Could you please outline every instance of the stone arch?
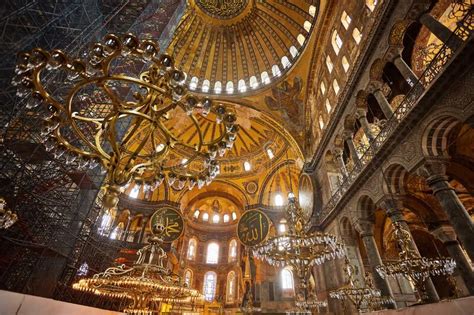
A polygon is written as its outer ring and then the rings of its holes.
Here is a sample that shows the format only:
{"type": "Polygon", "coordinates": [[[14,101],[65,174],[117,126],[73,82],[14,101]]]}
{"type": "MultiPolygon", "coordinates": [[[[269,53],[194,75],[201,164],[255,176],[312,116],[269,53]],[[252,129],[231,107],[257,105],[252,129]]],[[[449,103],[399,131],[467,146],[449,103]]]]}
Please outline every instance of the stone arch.
{"type": "Polygon", "coordinates": [[[368,95],[367,91],[361,90],[357,92],[356,97],[356,101],[355,101],[357,109],[358,108],[362,108],[366,110],[368,109],[367,99],[368,95]]]}
{"type": "Polygon", "coordinates": [[[426,128],[423,133],[422,140],[422,151],[425,156],[430,157],[448,157],[448,142],[450,131],[461,123],[457,118],[449,115],[445,115],[437,118],[431,121],[426,128]]]}
{"type": "Polygon", "coordinates": [[[361,195],[357,203],[357,211],[361,219],[366,219],[372,221],[374,220],[374,215],[376,210],[376,206],[372,198],[366,195],[361,195]]]}
{"type": "Polygon", "coordinates": [[[383,74],[383,70],[385,66],[386,62],[385,60],[378,58],[372,63],[372,64],[370,68],[369,75],[370,79],[373,81],[382,81],[383,74]]]}
{"type": "Polygon", "coordinates": [[[406,186],[408,178],[408,172],[405,167],[400,164],[396,163],[392,164],[382,172],[383,180],[383,189],[386,194],[391,194],[402,195],[406,194],[406,186]]]}
{"type": "Polygon", "coordinates": [[[405,34],[408,28],[413,22],[412,20],[400,20],[396,22],[395,22],[390,31],[390,34],[388,38],[388,42],[390,46],[401,47],[399,48],[403,47],[403,40],[405,36],[405,34]]]}

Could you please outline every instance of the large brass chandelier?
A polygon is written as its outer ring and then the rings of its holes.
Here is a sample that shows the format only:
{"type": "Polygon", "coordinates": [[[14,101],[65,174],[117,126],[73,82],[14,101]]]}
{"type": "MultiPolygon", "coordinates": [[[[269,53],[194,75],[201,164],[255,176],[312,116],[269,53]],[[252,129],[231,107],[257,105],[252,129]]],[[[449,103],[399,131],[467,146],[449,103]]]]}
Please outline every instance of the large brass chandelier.
{"type": "Polygon", "coordinates": [[[6,229],[12,226],[18,219],[17,214],[6,207],[6,202],[4,198],[0,196],[0,229],[6,229]]]}
{"type": "Polygon", "coordinates": [[[152,190],[157,187],[166,179],[171,187],[179,190],[209,184],[219,173],[220,169],[216,159],[217,155],[223,156],[228,149],[232,148],[238,129],[235,113],[221,104],[214,104],[209,98],[199,98],[188,93],[184,85],[186,77],[185,73],[177,69],[171,56],[159,53],[157,42],[150,40],[140,40],[132,34],[121,36],[110,34],[105,36],[102,42],[95,43],[83,60],[69,57],[60,50],[47,51],[37,48],[28,53],[20,54],[12,83],[17,87],[17,95],[29,98],[25,107],[38,110],[45,122],[39,140],[44,143],[46,150],[76,168],[94,168],[100,164],[106,171],[106,194],[103,201],[105,207],[110,208],[116,206],[121,188],[133,181],[152,190]],[[212,139],[205,139],[198,120],[198,115],[219,125],[212,139]],[[196,140],[189,140],[181,136],[183,130],[195,129],[196,140]],[[50,83],[52,77],[57,81],[50,83]]]}
{"type": "Polygon", "coordinates": [[[123,311],[128,314],[143,315],[159,314],[159,309],[158,304],[162,302],[174,305],[189,305],[203,300],[204,296],[199,291],[189,288],[185,282],[176,274],[166,267],[166,260],[167,256],[161,245],[163,241],[161,237],[165,230],[165,226],[160,221],[152,226],[152,231],[155,236],[150,237],[148,244],[137,252],[138,258],[131,268],[124,265],[108,268],[104,272],[96,274],[92,278],[82,279],[72,285],[74,289],[90,293],[101,296],[120,299],[128,299],[133,302],[123,311]]]}
{"type": "Polygon", "coordinates": [[[399,260],[394,262],[390,262],[377,266],[376,269],[382,278],[389,276],[395,277],[400,276],[404,277],[411,281],[417,289],[419,301],[424,301],[428,298],[425,286],[426,280],[431,276],[447,276],[453,273],[456,266],[456,262],[452,258],[442,257],[429,258],[420,256],[411,246],[411,238],[409,232],[405,230],[399,222],[394,222],[393,224],[395,228],[394,234],[400,247],[399,260]]]}
{"type": "Polygon", "coordinates": [[[285,215],[288,229],[281,235],[275,236],[270,238],[261,245],[257,246],[253,251],[256,258],[264,260],[271,265],[279,267],[290,266],[294,271],[298,279],[298,295],[302,296],[297,306],[303,310],[309,310],[311,302],[309,304],[307,281],[310,275],[310,270],[312,266],[321,264],[327,261],[345,257],[345,250],[343,245],[337,241],[336,237],[330,234],[319,232],[310,232],[305,228],[306,218],[293,193],[289,193],[288,198],[288,204],[285,215]]]}

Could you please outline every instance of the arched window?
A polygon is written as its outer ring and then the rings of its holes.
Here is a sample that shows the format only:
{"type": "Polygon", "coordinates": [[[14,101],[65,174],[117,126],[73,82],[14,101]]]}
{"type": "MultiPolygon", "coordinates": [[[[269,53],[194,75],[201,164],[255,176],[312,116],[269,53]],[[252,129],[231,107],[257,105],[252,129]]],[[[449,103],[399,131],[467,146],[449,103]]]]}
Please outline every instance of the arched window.
{"type": "Polygon", "coordinates": [[[232,262],[236,260],[237,256],[237,241],[234,239],[232,239],[229,244],[228,262],[232,262]]]}
{"type": "Polygon", "coordinates": [[[189,241],[188,245],[187,258],[189,260],[194,260],[196,255],[197,246],[197,242],[196,239],[192,238],[189,241]]]}
{"type": "Polygon", "coordinates": [[[231,303],[233,303],[236,297],[236,278],[235,273],[234,271],[230,271],[228,274],[227,278],[226,295],[226,302],[230,304],[231,303]]]}
{"type": "Polygon", "coordinates": [[[277,77],[281,75],[281,73],[280,69],[278,65],[273,65],[272,68],[272,75],[275,77],[277,77]]]}
{"type": "Polygon", "coordinates": [[[366,5],[369,9],[372,13],[377,5],[378,1],[376,0],[366,0],[366,5]]]}
{"type": "Polygon", "coordinates": [[[314,17],[316,13],[316,7],[312,5],[310,5],[308,11],[311,16],[314,17]]]}
{"type": "Polygon", "coordinates": [[[301,47],[302,45],[303,47],[305,40],[305,36],[301,34],[300,33],[297,37],[297,40],[301,47]]]}
{"type": "Polygon", "coordinates": [[[213,242],[212,242],[208,244],[206,258],[206,263],[209,264],[216,264],[218,263],[219,253],[219,246],[217,243],[213,242]]]}
{"type": "Polygon", "coordinates": [[[193,274],[191,270],[190,269],[186,269],[185,273],[184,274],[184,282],[187,286],[191,288],[192,286],[192,282],[193,274]]]}
{"type": "Polygon", "coordinates": [[[238,91],[242,93],[245,92],[246,92],[247,88],[245,81],[246,80],[241,79],[240,81],[239,79],[238,86],[238,91]]]}
{"type": "Polygon", "coordinates": [[[86,276],[88,274],[89,268],[89,264],[88,266],[87,262],[85,262],[82,264],[81,265],[77,271],[77,276],[86,276]]]}
{"type": "Polygon", "coordinates": [[[105,235],[109,230],[110,226],[112,223],[112,217],[110,214],[109,210],[107,210],[103,215],[101,221],[101,223],[98,229],[99,234],[101,235],[105,235]]]}
{"type": "Polygon", "coordinates": [[[340,88],[336,79],[334,79],[333,84],[333,88],[335,92],[336,96],[339,92],[340,88]]]}
{"type": "Polygon", "coordinates": [[[251,165],[249,161],[245,161],[243,164],[245,172],[246,170],[247,172],[251,170],[251,165]]]}
{"type": "Polygon", "coordinates": [[[334,30],[332,37],[331,44],[332,42],[332,46],[336,54],[337,55],[338,55],[341,48],[343,44],[342,40],[339,35],[338,36],[337,30],[334,30]]]}
{"type": "Polygon", "coordinates": [[[320,88],[322,95],[324,95],[326,91],[326,88],[324,82],[321,82],[320,87],[320,88]]]}
{"type": "Polygon", "coordinates": [[[220,81],[216,81],[214,85],[214,91],[216,94],[220,94],[222,91],[222,85],[220,81]]]}
{"type": "Polygon", "coordinates": [[[194,213],[193,217],[197,219],[199,217],[200,211],[198,210],[197,209],[194,213]]]}
{"type": "Polygon", "coordinates": [[[294,281],[292,271],[286,268],[283,268],[281,272],[281,286],[282,290],[293,290],[294,288],[294,281]]]}
{"type": "Polygon", "coordinates": [[[298,51],[295,46],[291,46],[289,50],[292,57],[294,58],[298,55],[298,51]]]}
{"type": "Polygon", "coordinates": [[[232,220],[236,221],[235,220],[237,219],[237,215],[236,212],[232,212],[232,220]]]}
{"type": "Polygon", "coordinates": [[[256,76],[252,76],[249,81],[250,83],[250,87],[253,89],[257,88],[259,84],[258,83],[256,76]]]}
{"type": "Polygon", "coordinates": [[[226,90],[227,94],[232,94],[234,92],[234,88],[233,83],[232,81],[228,81],[226,85],[226,90]]]}
{"type": "Polygon", "coordinates": [[[341,18],[341,22],[346,30],[349,28],[351,21],[351,17],[345,12],[347,11],[343,11],[341,18]]]}
{"type": "Polygon", "coordinates": [[[219,223],[220,219],[220,215],[216,213],[217,214],[214,214],[212,218],[212,222],[215,224],[219,223]]]}
{"type": "Polygon", "coordinates": [[[331,59],[329,55],[327,55],[326,59],[326,63],[329,73],[332,73],[333,68],[333,64],[331,59]]]}
{"type": "Polygon", "coordinates": [[[284,202],[283,203],[283,198],[281,194],[276,194],[274,198],[275,207],[276,206],[283,206],[284,202]]]}
{"type": "Polygon", "coordinates": [[[205,93],[209,92],[210,86],[210,81],[208,80],[204,80],[201,88],[202,92],[206,92],[205,93]]]}
{"type": "Polygon", "coordinates": [[[332,107],[330,103],[329,99],[326,99],[325,104],[327,112],[330,113],[332,109],[332,107]]]}
{"type": "Polygon", "coordinates": [[[305,21],[303,27],[304,25],[304,29],[309,33],[312,25],[311,22],[307,21],[305,21]]]}
{"type": "Polygon", "coordinates": [[[206,222],[209,220],[209,215],[206,211],[204,214],[203,212],[202,220],[206,222]]]}
{"type": "Polygon", "coordinates": [[[282,219],[279,224],[278,227],[278,231],[280,234],[284,234],[286,231],[287,230],[286,225],[286,220],[284,219],[282,219]]]}
{"type": "Polygon", "coordinates": [[[270,148],[268,148],[266,149],[267,155],[269,158],[269,159],[273,159],[274,158],[274,154],[272,149],[270,148]]]}
{"type": "Polygon", "coordinates": [[[137,184],[135,184],[129,194],[130,197],[133,198],[137,198],[139,194],[141,186],[137,184]]]}
{"type": "Polygon", "coordinates": [[[284,69],[287,68],[289,68],[291,66],[291,62],[289,60],[287,56],[283,56],[281,60],[282,65],[284,69]]]}
{"type": "Polygon", "coordinates": [[[228,223],[230,219],[229,215],[227,214],[226,213],[223,217],[223,221],[224,223],[228,223]]]}
{"type": "Polygon", "coordinates": [[[123,231],[123,222],[120,222],[113,230],[110,235],[110,239],[120,239],[122,235],[123,231]]]}
{"type": "Polygon", "coordinates": [[[354,28],[353,33],[352,31],[352,35],[357,44],[359,44],[361,40],[362,36],[362,35],[358,28],[354,28]]]}
{"type": "Polygon", "coordinates": [[[265,71],[261,73],[261,80],[263,84],[269,84],[271,82],[270,78],[268,74],[269,73],[265,71]]]}
{"type": "Polygon", "coordinates": [[[195,90],[197,88],[198,82],[199,81],[197,77],[192,77],[192,78],[190,82],[189,87],[191,90],[195,90]]]}
{"type": "Polygon", "coordinates": [[[347,72],[350,66],[348,61],[346,57],[344,55],[341,60],[344,71],[347,72]]]}
{"type": "Polygon", "coordinates": [[[215,272],[209,271],[205,274],[204,279],[203,291],[206,302],[207,301],[213,301],[215,296],[216,287],[217,279],[217,275],[215,272]]]}
{"type": "Polygon", "coordinates": [[[324,121],[321,115],[319,117],[319,126],[321,130],[324,129],[325,126],[324,121]]]}

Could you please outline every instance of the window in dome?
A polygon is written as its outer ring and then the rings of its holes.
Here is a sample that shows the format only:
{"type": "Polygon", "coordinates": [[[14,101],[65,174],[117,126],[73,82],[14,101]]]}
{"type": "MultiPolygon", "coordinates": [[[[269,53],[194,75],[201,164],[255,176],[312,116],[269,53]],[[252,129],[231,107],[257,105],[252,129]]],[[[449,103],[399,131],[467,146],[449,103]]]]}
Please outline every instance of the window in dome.
{"type": "Polygon", "coordinates": [[[327,55],[326,59],[326,63],[329,73],[332,73],[333,68],[333,64],[331,59],[329,55],[327,55]]]}
{"type": "Polygon", "coordinates": [[[197,210],[195,211],[193,216],[195,217],[193,218],[198,218],[200,213],[200,212],[201,211],[197,210]]]}
{"type": "Polygon", "coordinates": [[[232,94],[234,92],[234,88],[233,83],[232,81],[228,81],[226,85],[226,90],[227,94],[232,94]]]}
{"type": "Polygon", "coordinates": [[[208,301],[213,301],[215,296],[216,287],[217,279],[217,275],[215,272],[209,271],[205,274],[204,279],[203,292],[205,300],[208,301]]]}
{"type": "Polygon", "coordinates": [[[204,80],[201,88],[202,92],[206,92],[205,93],[209,92],[210,86],[210,81],[208,80],[204,80]]]}
{"type": "Polygon", "coordinates": [[[322,95],[324,95],[326,91],[326,88],[324,82],[321,82],[320,87],[320,88],[322,95]]]}
{"type": "Polygon", "coordinates": [[[276,194],[274,198],[275,207],[276,206],[283,206],[283,198],[281,194],[276,194]]]}
{"type": "Polygon", "coordinates": [[[310,4],[309,9],[308,11],[311,16],[314,17],[316,13],[316,7],[312,5],[311,6],[310,4]]]}
{"type": "Polygon", "coordinates": [[[341,22],[346,30],[349,28],[351,21],[352,21],[350,16],[344,11],[343,12],[341,18],[341,22]]]}
{"type": "Polygon", "coordinates": [[[193,77],[190,82],[189,86],[190,90],[195,90],[197,88],[198,82],[199,81],[197,77],[193,77]]]}
{"type": "Polygon", "coordinates": [[[336,79],[334,79],[333,82],[333,88],[335,92],[336,96],[339,92],[340,88],[336,79]]]}
{"type": "Polygon", "coordinates": [[[218,214],[214,214],[212,220],[212,222],[216,224],[220,222],[220,215],[218,214]]]}
{"type": "Polygon", "coordinates": [[[204,214],[203,212],[202,220],[206,222],[209,220],[209,215],[206,211],[204,214]]]}
{"type": "Polygon", "coordinates": [[[293,290],[294,288],[294,283],[292,271],[287,268],[283,268],[281,272],[281,286],[283,290],[293,290]]]}
{"type": "Polygon", "coordinates": [[[244,170],[248,172],[249,171],[251,170],[251,166],[250,162],[246,161],[245,161],[243,165],[244,165],[244,170]]]}
{"type": "Polygon", "coordinates": [[[344,55],[341,60],[344,71],[347,72],[350,66],[348,61],[346,57],[344,55]]]}
{"type": "Polygon", "coordinates": [[[250,83],[250,87],[253,89],[257,88],[259,84],[258,83],[256,76],[252,76],[249,81],[250,83]]]}
{"type": "Polygon", "coordinates": [[[235,299],[236,287],[236,278],[235,273],[234,271],[230,271],[228,274],[227,278],[226,295],[226,302],[229,303],[233,303],[235,299]]]}
{"type": "Polygon", "coordinates": [[[300,33],[297,37],[297,40],[301,47],[302,45],[303,47],[305,40],[305,36],[301,34],[300,33]]]}
{"type": "Polygon", "coordinates": [[[240,81],[239,79],[238,86],[238,91],[242,93],[246,92],[247,88],[245,81],[242,78],[240,81]]]}
{"type": "Polygon", "coordinates": [[[237,256],[237,241],[234,239],[232,239],[229,244],[228,262],[232,262],[236,260],[237,256]]]}
{"type": "Polygon", "coordinates": [[[274,154],[271,148],[267,148],[266,151],[269,158],[269,159],[273,159],[274,158],[274,154]]]}
{"type": "Polygon", "coordinates": [[[140,185],[135,184],[129,194],[130,197],[133,198],[138,198],[139,193],[140,191],[140,187],[141,189],[140,185]]]}
{"type": "Polygon", "coordinates": [[[263,84],[269,84],[271,82],[270,78],[268,74],[269,73],[265,71],[261,73],[261,80],[263,84]]]}
{"type": "Polygon", "coordinates": [[[325,103],[326,109],[327,112],[330,113],[332,109],[332,107],[330,103],[329,99],[326,99],[325,103]]]}
{"type": "Polygon", "coordinates": [[[343,44],[342,40],[339,35],[338,36],[337,30],[334,30],[332,37],[331,44],[332,42],[332,46],[336,54],[337,55],[338,55],[341,48],[343,44]]]}
{"type": "Polygon", "coordinates": [[[235,220],[237,219],[237,215],[236,212],[232,212],[232,220],[236,221],[235,220]]]}
{"type": "Polygon", "coordinates": [[[208,244],[206,258],[206,263],[209,264],[216,264],[218,263],[219,251],[219,246],[217,243],[213,242],[208,244]]]}
{"type": "Polygon", "coordinates": [[[305,20],[303,27],[304,25],[304,29],[309,33],[311,29],[312,24],[310,23],[312,22],[306,21],[305,20]]]}
{"type": "Polygon", "coordinates": [[[366,5],[372,13],[374,11],[376,6],[377,6],[378,0],[366,0],[366,5]]]}
{"type": "Polygon", "coordinates": [[[278,65],[273,65],[272,68],[272,75],[275,77],[277,77],[281,75],[281,73],[280,69],[278,65]]]}
{"type": "Polygon", "coordinates": [[[287,56],[283,56],[281,60],[282,65],[284,69],[287,68],[289,68],[291,66],[291,62],[289,60],[287,56]]]}
{"type": "Polygon", "coordinates": [[[227,214],[226,213],[223,217],[223,221],[224,223],[228,223],[230,219],[229,215],[227,214]]]}
{"type": "Polygon", "coordinates": [[[292,57],[295,58],[298,54],[298,50],[295,48],[297,47],[291,46],[289,50],[292,57]]]}
{"type": "Polygon", "coordinates": [[[321,115],[319,117],[319,125],[321,130],[324,129],[325,126],[324,121],[321,115]]]}
{"type": "Polygon", "coordinates": [[[222,91],[222,85],[220,81],[216,81],[214,85],[214,91],[216,94],[220,94],[222,91]]]}
{"type": "Polygon", "coordinates": [[[362,36],[362,35],[358,28],[354,28],[353,33],[352,31],[352,35],[357,44],[359,44],[361,40],[362,36]]]}
{"type": "Polygon", "coordinates": [[[195,258],[197,246],[197,242],[196,239],[192,238],[189,241],[188,245],[187,258],[189,260],[194,260],[195,258]]]}
{"type": "Polygon", "coordinates": [[[185,272],[184,277],[184,282],[188,287],[192,287],[192,271],[189,269],[188,268],[185,272]]]}

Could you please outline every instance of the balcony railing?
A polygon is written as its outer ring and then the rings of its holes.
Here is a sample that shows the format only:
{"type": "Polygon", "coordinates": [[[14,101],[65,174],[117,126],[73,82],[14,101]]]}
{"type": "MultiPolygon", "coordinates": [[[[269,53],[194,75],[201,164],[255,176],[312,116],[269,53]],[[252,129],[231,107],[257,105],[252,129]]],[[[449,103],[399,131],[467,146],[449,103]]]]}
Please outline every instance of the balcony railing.
{"type": "MultiPolygon", "coordinates": [[[[336,207],[340,200],[374,157],[380,150],[385,142],[395,131],[400,123],[410,112],[414,108],[426,89],[436,80],[439,74],[443,72],[444,67],[461,47],[454,49],[451,48],[445,43],[429,63],[417,82],[411,88],[393,114],[386,122],[370,145],[362,148],[359,165],[355,164],[353,168],[343,180],[340,186],[334,193],[322,210],[315,218],[316,224],[322,223],[336,207]]],[[[456,36],[460,38],[468,39],[473,30],[473,17],[472,10],[469,10],[462,20],[458,24],[457,28],[452,33],[450,39],[456,36]]]]}

